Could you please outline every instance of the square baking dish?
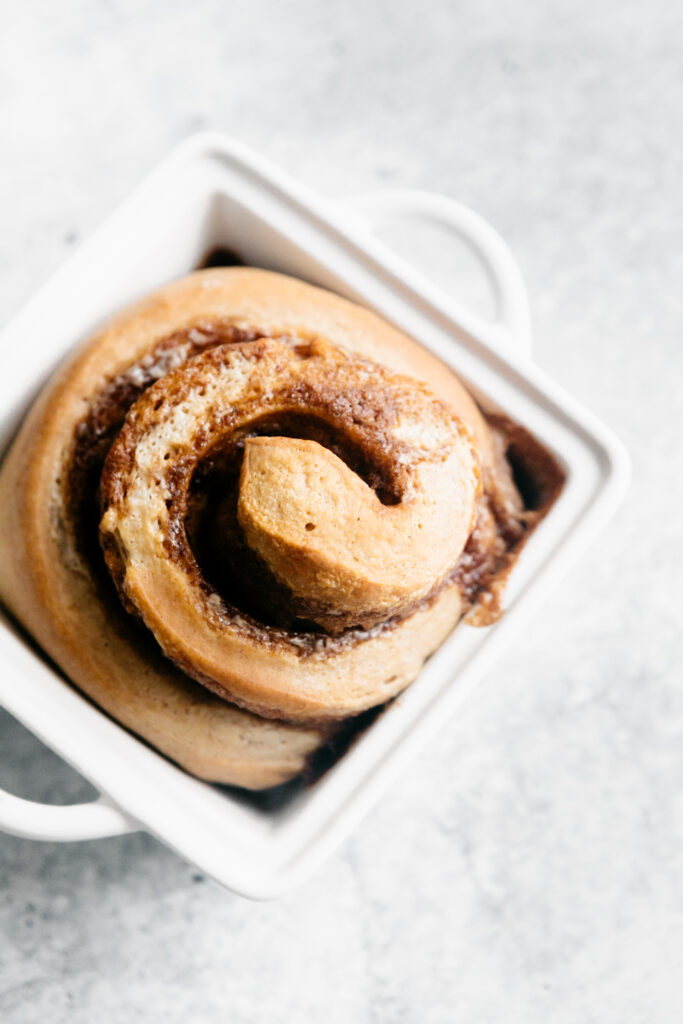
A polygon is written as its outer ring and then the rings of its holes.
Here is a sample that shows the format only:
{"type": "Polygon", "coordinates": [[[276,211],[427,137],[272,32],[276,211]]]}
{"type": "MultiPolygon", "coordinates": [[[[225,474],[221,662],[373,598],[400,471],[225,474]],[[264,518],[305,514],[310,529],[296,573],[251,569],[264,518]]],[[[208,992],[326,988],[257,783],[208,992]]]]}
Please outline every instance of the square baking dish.
{"type": "Polygon", "coordinates": [[[530,355],[528,309],[521,277],[506,245],[482,219],[453,201],[426,193],[393,191],[342,203],[326,202],[232,139],[210,134],[190,138],[173,152],[29,302],[0,335],[0,446],[4,451],[33,396],[67,351],[114,311],[162,283],[193,270],[211,248],[235,249],[247,263],[299,276],[369,306],[437,354],[460,375],[486,407],[498,408],[533,432],[558,457],[568,477],[561,496],[523,550],[507,591],[505,617],[483,630],[460,626],[428,661],[418,679],[360,737],[347,753],[312,787],[289,787],[288,798],[270,804],[192,778],[109,718],[67,682],[8,618],[0,620],[0,703],[89,780],[102,794],[96,802],[56,808],[0,793],[0,828],[29,838],[68,841],[146,829],[224,885],[252,898],[274,897],[298,883],[344,838],[396,774],[444,721],[525,625],[537,603],[614,511],[628,486],[628,458],[616,438],[534,365],[530,355]],[[482,263],[497,296],[498,320],[488,323],[464,308],[374,237],[371,226],[413,217],[441,226],[467,244],[482,263]]]}

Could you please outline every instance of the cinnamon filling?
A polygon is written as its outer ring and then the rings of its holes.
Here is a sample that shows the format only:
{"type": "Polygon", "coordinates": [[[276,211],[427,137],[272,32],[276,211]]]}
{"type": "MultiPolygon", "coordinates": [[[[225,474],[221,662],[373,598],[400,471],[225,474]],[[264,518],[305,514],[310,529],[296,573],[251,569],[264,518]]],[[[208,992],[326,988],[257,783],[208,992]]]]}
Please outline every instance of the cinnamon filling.
{"type": "MultiPolygon", "coordinates": [[[[220,614],[267,646],[292,643],[302,656],[335,652],[393,628],[408,615],[433,601],[444,586],[457,582],[475,625],[492,621],[499,615],[502,586],[527,537],[556,499],[564,478],[556,460],[525,430],[500,415],[488,417],[503,458],[507,458],[524,507],[506,502],[493,481],[487,481],[479,501],[477,519],[464,551],[449,575],[428,595],[400,614],[368,629],[351,627],[333,636],[308,621],[303,608],[246,543],[237,518],[237,490],[245,437],[284,436],[314,440],[333,451],[372,488],[385,505],[399,501],[382,424],[391,423],[392,410],[379,400],[373,412],[378,440],[372,451],[360,450],[347,432],[332,429],[321,417],[296,413],[260,417],[197,465],[188,491],[182,465],[170,479],[168,555],[179,560],[187,558],[188,545],[196,561],[192,570],[205,593],[221,595],[216,607],[220,614]]],[[[76,430],[66,492],[78,551],[108,591],[112,589],[98,540],[99,502],[98,493],[101,468],[130,408],[151,384],[199,353],[224,344],[255,341],[269,332],[225,323],[201,323],[161,340],[150,353],[105,385],[76,430]]],[[[325,395],[340,418],[353,425],[357,404],[368,402],[365,394],[325,395]]],[[[300,345],[304,359],[307,339],[286,339],[300,345]]]]}

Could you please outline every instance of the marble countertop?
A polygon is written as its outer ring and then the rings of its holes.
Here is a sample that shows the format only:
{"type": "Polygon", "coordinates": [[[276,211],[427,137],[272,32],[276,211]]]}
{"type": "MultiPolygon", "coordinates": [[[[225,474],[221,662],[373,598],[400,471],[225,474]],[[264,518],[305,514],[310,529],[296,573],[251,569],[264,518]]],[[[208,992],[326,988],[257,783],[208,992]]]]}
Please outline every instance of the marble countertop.
{"type": "MultiPolygon", "coordinates": [[[[372,0],[355,7],[339,0],[149,2],[76,0],[26,0],[3,12],[0,30],[0,322],[5,320],[172,145],[196,129],[213,128],[239,136],[316,189],[332,196],[388,185],[423,187],[453,195],[488,216],[515,249],[531,292],[537,362],[620,434],[633,455],[634,483],[622,512],[546,603],[533,628],[341,849],[301,890],[272,904],[254,904],[222,891],[146,834],[61,847],[0,836],[0,1018],[4,1024],[135,1024],[139,1022],[361,1022],[576,1024],[670,1024],[683,1019],[683,696],[681,685],[683,446],[683,275],[681,9],[667,0],[529,3],[372,0]]],[[[0,780],[17,794],[67,803],[88,794],[88,786],[8,716],[0,715],[0,780]]]]}

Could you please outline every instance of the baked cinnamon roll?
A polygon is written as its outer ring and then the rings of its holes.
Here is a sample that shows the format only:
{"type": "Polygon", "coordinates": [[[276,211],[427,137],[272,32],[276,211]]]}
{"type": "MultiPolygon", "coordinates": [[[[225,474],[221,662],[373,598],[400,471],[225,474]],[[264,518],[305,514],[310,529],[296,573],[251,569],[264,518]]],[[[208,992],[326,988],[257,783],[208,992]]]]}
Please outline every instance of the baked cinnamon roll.
{"type": "Polygon", "coordinates": [[[20,430],[0,473],[0,596],[70,679],[109,713],[191,772],[208,779],[253,788],[265,788],[297,775],[343,719],[382,704],[406,687],[465,612],[474,621],[489,621],[499,613],[499,590],[521,544],[561,486],[561,474],[548,454],[500,420],[488,423],[459,381],[439,360],[369,311],[291,278],[248,268],[202,270],[161,289],[121,314],[85,345],[46,386],[20,430]],[[521,495],[507,456],[515,449],[527,496],[521,495]]]}

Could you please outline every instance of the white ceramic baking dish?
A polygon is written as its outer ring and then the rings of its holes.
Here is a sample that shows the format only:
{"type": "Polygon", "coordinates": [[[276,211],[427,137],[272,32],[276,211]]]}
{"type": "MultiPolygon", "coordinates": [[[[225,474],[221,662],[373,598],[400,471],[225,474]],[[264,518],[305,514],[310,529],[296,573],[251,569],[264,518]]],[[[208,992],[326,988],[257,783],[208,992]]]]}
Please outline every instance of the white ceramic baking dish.
{"type": "Polygon", "coordinates": [[[272,897],[295,885],[323,859],[372,805],[395,774],[457,706],[502,651],[528,626],[530,613],[615,509],[627,485],[628,459],[615,437],[534,365],[530,358],[528,306],[520,274],[505,244],[483,220],[454,201],[424,193],[389,192],[346,203],[324,201],[230,138],[203,134],[183,143],[67,262],[6,327],[0,339],[0,443],[4,449],[37,388],[68,349],[112,311],[167,280],[188,272],[214,245],[235,248],[247,262],[301,276],[370,306],[429,347],[468,381],[477,393],[531,430],[558,455],[568,474],[561,498],[529,542],[512,576],[504,619],[486,629],[458,628],[425,666],[418,680],[373,724],[331,770],[309,789],[301,788],[275,810],[265,811],[236,793],[195,780],[124,730],[71,687],[6,618],[0,622],[0,703],[95,785],[102,796],[92,803],[63,807],[42,805],[0,792],[0,828],[28,838],[62,841],[101,837],[144,828],[227,887],[254,897],[272,897]],[[482,261],[497,296],[498,320],[489,324],[462,307],[374,237],[371,226],[407,217],[431,220],[466,241],[482,261]]]}

